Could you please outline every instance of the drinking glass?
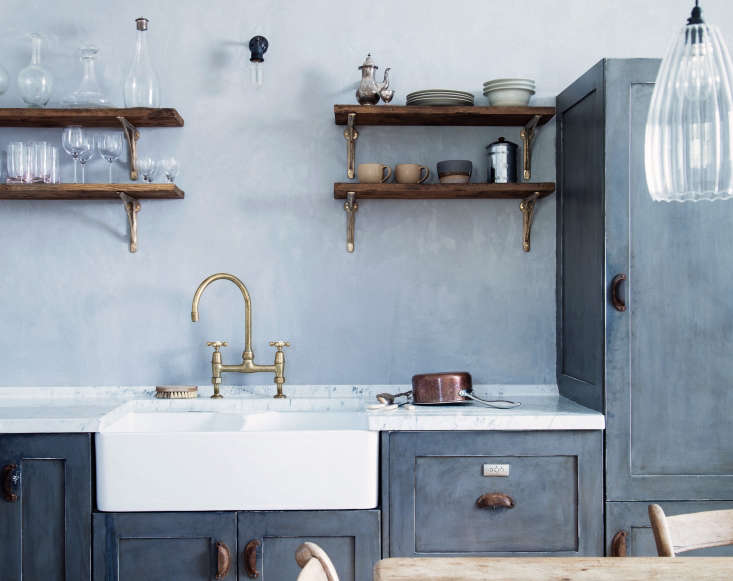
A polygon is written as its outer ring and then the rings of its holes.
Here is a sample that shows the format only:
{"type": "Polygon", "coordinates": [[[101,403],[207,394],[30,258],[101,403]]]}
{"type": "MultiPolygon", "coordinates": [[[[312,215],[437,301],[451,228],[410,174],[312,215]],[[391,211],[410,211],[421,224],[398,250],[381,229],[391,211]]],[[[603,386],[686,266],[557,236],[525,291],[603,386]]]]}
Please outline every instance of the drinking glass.
{"type": "Polygon", "coordinates": [[[48,144],[45,142],[32,142],[30,145],[32,149],[31,158],[32,156],[31,171],[31,181],[34,183],[43,183],[48,173],[46,166],[47,158],[47,152],[48,144]]]}
{"type": "Polygon", "coordinates": [[[7,183],[22,183],[24,170],[24,156],[25,144],[22,142],[12,142],[8,144],[7,161],[7,183]]]}
{"type": "Polygon", "coordinates": [[[33,183],[34,163],[34,149],[32,143],[24,143],[22,159],[22,183],[33,183]]]}
{"type": "Polygon", "coordinates": [[[67,154],[69,154],[74,160],[74,183],[78,183],[77,172],[77,167],[80,154],[86,147],[85,134],[81,126],[75,125],[64,128],[62,139],[62,145],[67,154]]]}
{"type": "Polygon", "coordinates": [[[160,168],[165,176],[166,180],[170,183],[174,183],[176,177],[178,173],[179,167],[177,162],[175,158],[171,157],[161,160],[159,163],[160,168]]]}
{"type": "Polygon", "coordinates": [[[46,157],[44,167],[44,182],[54,184],[60,183],[60,169],[59,165],[60,161],[57,147],[49,145],[46,149],[46,157]]]}
{"type": "Polygon", "coordinates": [[[86,183],[85,178],[85,168],[87,163],[95,156],[96,152],[93,136],[85,134],[82,142],[84,146],[82,150],[79,155],[79,161],[81,165],[82,171],[82,183],[86,183]]]}
{"type": "Polygon", "coordinates": [[[138,168],[142,175],[144,181],[148,183],[152,183],[154,178],[157,174],[158,169],[158,165],[156,161],[150,157],[145,157],[138,160],[138,168]]]}
{"type": "Polygon", "coordinates": [[[109,132],[99,136],[97,142],[97,148],[100,154],[106,161],[108,163],[109,169],[108,179],[110,184],[113,183],[112,178],[112,168],[113,162],[121,156],[123,149],[123,137],[121,133],[117,132],[109,132]]]}

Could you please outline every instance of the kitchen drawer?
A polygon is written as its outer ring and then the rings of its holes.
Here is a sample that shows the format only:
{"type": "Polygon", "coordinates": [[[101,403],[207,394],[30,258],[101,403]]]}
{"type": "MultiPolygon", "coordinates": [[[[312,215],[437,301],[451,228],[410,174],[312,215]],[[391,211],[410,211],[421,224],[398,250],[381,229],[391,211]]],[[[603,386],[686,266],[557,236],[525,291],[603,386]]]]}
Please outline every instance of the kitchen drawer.
{"type": "Polygon", "coordinates": [[[547,432],[398,432],[389,435],[389,476],[383,505],[389,505],[389,530],[385,538],[389,543],[389,554],[393,557],[440,555],[499,555],[503,554],[600,555],[603,550],[603,525],[601,431],[547,432]],[[476,504],[479,497],[491,493],[500,495],[511,507],[481,508],[476,504]],[[506,469],[507,475],[484,476],[484,466],[490,471],[506,469]]]}

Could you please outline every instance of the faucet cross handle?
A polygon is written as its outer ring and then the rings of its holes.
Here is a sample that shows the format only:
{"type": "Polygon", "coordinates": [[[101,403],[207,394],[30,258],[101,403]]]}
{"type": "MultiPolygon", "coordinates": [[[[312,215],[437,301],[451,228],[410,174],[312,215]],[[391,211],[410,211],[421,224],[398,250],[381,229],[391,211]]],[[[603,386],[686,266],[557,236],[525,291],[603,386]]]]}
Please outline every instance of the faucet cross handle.
{"type": "Polygon", "coordinates": [[[207,341],[207,346],[212,347],[214,348],[215,352],[219,352],[219,348],[228,346],[228,343],[225,341],[209,341],[208,343],[207,341]]]}
{"type": "Polygon", "coordinates": [[[290,343],[287,341],[277,340],[279,341],[270,341],[269,344],[271,346],[276,347],[278,351],[282,351],[283,346],[284,347],[290,347],[290,343]]]}

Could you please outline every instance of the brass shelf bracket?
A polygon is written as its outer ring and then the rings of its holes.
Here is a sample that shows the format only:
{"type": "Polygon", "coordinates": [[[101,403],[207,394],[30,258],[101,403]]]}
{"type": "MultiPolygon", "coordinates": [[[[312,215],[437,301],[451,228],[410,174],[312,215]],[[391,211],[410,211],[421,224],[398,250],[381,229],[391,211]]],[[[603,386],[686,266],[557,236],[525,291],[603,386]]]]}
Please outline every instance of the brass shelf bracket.
{"type": "Polygon", "coordinates": [[[531,230],[535,206],[536,203],[540,196],[539,192],[536,192],[523,200],[520,204],[520,209],[523,215],[523,231],[522,244],[524,252],[529,252],[530,250],[531,230]]]}
{"type": "Polygon", "coordinates": [[[137,180],[138,176],[136,164],[137,160],[137,142],[140,137],[140,133],[138,129],[124,117],[118,115],[117,119],[121,122],[123,132],[127,141],[129,150],[130,176],[130,180],[137,180]]]}
{"type": "Polygon", "coordinates": [[[356,113],[348,113],[347,122],[347,126],[344,132],[344,137],[347,143],[347,175],[348,179],[355,179],[355,144],[359,135],[355,126],[356,118],[356,113]]]}
{"type": "Polygon", "coordinates": [[[129,251],[133,253],[137,252],[137,228],[138,224],[137,219],[137,215],[141,209],[141,205],[140,201],[127,195],[125,192],[118,192],[126,211],[129,227],[129,236],[130,240],[129,245],[129,251]]]}
{"type": "Polygon", "coordinates": [[[536,136],[536,130],[541,119],[539,115],[534,115],[532,119],[527,123],[520,133],[523,145],[523,178],[526,182],[531,179],[531,152],[534,140],[536,136]]]}
{"type": "Polygon", "coordinates": [[[344,204],[344,208],[347,218],[347,228],[346,233],[347,241],[346,248],[348,253],[353,253],[355,248],[354,238],[355,230],[355,217],[358,210],[358,203],[356,199],[356,192],[347,192],[346,196],[346,200],[344,204]]]}

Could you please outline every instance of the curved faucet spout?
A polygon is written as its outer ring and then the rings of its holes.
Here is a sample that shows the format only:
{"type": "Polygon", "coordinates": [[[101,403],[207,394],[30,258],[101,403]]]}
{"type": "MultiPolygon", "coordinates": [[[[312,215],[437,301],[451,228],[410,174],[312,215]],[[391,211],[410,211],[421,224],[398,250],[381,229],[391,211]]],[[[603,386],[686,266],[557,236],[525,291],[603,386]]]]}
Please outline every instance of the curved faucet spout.
{"type": "Polygon", "coordinates": [[[243,361],[252,360],[254,358],[251,347],[251,302],[248,290],[242,281],[234,275],[226,273],[218,273],[210,276],[203,280],[195,292],[193,299],[191,313],[191,318],[192,322],[197,322],[199,318],[198,310],[198,306],[201,296],[206,288],[213,282],[221,279],[228,280],[237,286],[241,292],[245,303],[245,347],[243,357],[243,361]]]}

